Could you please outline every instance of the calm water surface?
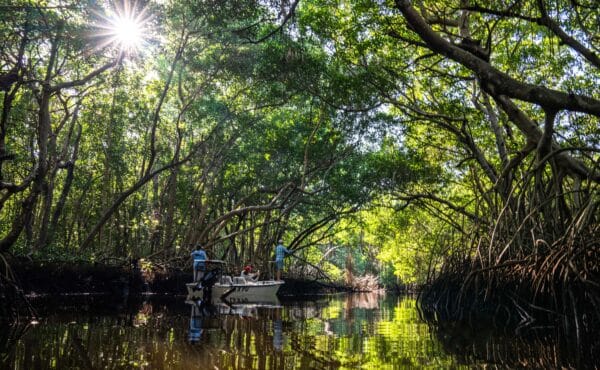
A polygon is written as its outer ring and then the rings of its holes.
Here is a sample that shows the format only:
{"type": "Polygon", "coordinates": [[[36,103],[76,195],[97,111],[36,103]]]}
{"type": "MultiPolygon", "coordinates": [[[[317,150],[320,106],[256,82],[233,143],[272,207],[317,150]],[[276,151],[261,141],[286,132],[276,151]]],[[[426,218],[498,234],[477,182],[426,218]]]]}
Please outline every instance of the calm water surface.
{"type": "MultiPolygon", "coordinates": [[[[494,358],[477,359],[448,347],[448,343],[419,318],[414,297],[370,294],[330,296],[313,300],[272,302],[266,305],[223,305],[203,310],[178,298],[153,298],[146,301],[110,304],[97,299],[62,300],[58,302],[36,302],[44,318],[36,325],[0,328],[0,368],[21,369],[118,369],[125,368],[150,369],[421,369],[486,368],[494,358]]],[[[494,354],[494,343],[482,341],[482,350],[494,354]]]]}

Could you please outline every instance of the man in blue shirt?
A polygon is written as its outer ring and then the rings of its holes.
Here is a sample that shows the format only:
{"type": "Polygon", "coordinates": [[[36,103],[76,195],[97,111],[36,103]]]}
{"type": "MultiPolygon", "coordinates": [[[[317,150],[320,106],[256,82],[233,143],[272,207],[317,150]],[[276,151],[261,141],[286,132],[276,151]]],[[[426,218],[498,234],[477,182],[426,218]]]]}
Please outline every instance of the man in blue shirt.
{"type": "Polygon", "coordinates": [[[201,245],[196,245],[196,249],[191,254],[193,260],[194,282],[196,282],[203,277],[206,269],[206,265],[205,261],[208,259],[205,251],[201,245]]]}
{"type": "Polygon", "coordinates": [[[283,245],[283,241],[280,239],[275,249],[275,256],[276,274],[277,280],[281,280],[281,271],[283,270],[284,264],[284,257],[289,254],[291,254],[291,252],[284,246],[283,245]]]}

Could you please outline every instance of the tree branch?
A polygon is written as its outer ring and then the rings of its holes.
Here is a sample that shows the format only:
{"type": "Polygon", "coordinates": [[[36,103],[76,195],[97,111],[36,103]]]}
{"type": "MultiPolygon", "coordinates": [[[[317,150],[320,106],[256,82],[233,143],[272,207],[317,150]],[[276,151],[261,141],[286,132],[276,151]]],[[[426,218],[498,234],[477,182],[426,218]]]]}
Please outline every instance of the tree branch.
{"type": "Polygon", "coordinates": [[[261,43],[275,34],[280,31],[291,18],[294,14],[296,8],[299,3],[300,0],[295,0],[293,4],[291,6],[289,11],[284,18],[282,22],[277,28],[270,32],[266,35],[256,40],[249,40],[249,43],[256,44],[261,43]]]}
{"type": "Polygon", "coordinates": [[[600,117],[600,101],[591,97],[572,93],[568,93],[518,81],[507,74],[493,67],[487,62],[464,50],[444,39],[435,32],[410,4],[410,0],[395,0],[396,6],[400,11],[413,31],[417,33],[430,49],[455,61],[474,72],[480,80],[483,88],[489,93],[497,95],[505,95],[509,97],[539,105],[543,107],[550,107],[557,110],[567,110],[585,113],[600,117]]]}

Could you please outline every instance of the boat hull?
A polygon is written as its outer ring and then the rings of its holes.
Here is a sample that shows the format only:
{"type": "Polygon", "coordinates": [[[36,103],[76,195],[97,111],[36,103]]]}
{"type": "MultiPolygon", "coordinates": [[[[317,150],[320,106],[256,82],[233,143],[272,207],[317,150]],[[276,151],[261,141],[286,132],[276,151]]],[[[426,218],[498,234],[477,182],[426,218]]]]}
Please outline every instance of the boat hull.
{"type": "MultiPolygon", "coordinates": [[[[279,289],[284,283],[283,281],[271,281],[261,281],[253,283],[241,284],[224,284],[218,283],[212,286],[212,297],[213,301],[220,299],[224,299],[231,303],[269,302],[276,298],[276,295],[279,289]]],[[[198,284],[192,283],[187,284],[188,295],[188,299],[193,300],[203,299],[203,289],[195,289],[198,284]]]]}

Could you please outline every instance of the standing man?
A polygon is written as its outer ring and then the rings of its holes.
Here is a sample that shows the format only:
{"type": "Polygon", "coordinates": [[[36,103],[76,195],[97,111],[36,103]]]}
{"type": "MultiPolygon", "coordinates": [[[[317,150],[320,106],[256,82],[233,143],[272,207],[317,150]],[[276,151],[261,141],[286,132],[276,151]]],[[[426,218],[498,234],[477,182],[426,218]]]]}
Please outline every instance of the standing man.
{"type": "Polygon", "coordinates": [[[193,261],[194,283],[203,278],[206,269],[206,265],[207,255],[203,247],[197,243],[196,248],[191,254],[193,261]]]}
{"type": "Polygon", "coordinates": [[[291,253],[283,244],[283,240],[279,239],[278,243],[275,249],[275,253],[276,275],[276,280],[281,280],[281,271],[283,270],[284,264],[284,257],[289,254],[291,254],[291,253]]]}

